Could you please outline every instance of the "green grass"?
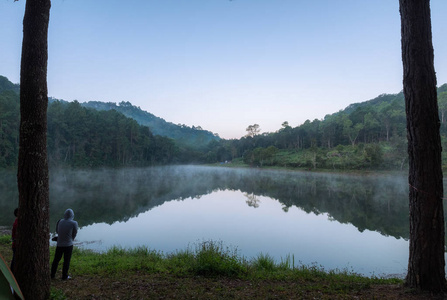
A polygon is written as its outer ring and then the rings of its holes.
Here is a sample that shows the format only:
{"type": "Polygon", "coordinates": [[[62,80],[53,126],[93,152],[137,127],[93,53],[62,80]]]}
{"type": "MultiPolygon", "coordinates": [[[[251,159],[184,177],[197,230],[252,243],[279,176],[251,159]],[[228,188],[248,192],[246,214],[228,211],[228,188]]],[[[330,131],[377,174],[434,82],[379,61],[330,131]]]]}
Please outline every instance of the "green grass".
{"type": "MultiPolygon", "coordinates": [[[[70,271],[75,275],[83,275],[122,274],[128,272],[141,272],[167,274],[178,276],[195,276],[214,277],[237,278],[247,280],[309,280],[315,282],[322,281],[333,282],[334,286],[352,287],[365,286],[376,283],[384,284],[402,282],[398,279],[387,279],[376,277],[364,277],[349,270],[332,270],[326,271],[323,267],[315,265],[305,265],[300,263],[296,266],[294,257],[288,256],[277,263],[269,254],[261,254],[250,260],[238,255],[237,249],[230,247],[225,247],[222,242],[204,241],[184,250],[166,254],[143,247],[131,249],[124,249],[116,246],[104,253],[100,253],[74,248],[70,271]],[[337,281],[342,285],[335,285],[337,281]]],[[[54,248],[51,249],[53,255],[54,248]]]]}
{"type": "MultiPolygon", "coordinates": [[[[91,294],[98,293],[97,282],[101,280],[101,285],[113,286],[119,283],[126,287],[137,284],[134,288],[143,289],[145,282],[153,282],[158,289],[156,293],[161,293],[167,297],[180,298],[176,293],[182,293],[187,297],[194,295],[203,295],[206,290],[216,297],[220,295],[224,298],[244,298],[248,292],[253,298],[267,296],[273,293],[281,294],[286,298],[293,296],[306,295],[325,296],[321,299],[343,298],[361,291],[366,291],[375,285],[403,284],[402,280],[394,278],[365,277],[348,270],[326,270],[317,264],[305,265],[300,262],[295,263],[295,257],[289,255],[277,262],[268,254],[261,254],[249,260],[238,254],[237,248],[224,246],[223,242],[203,241],[192,245],[183,250],[168,254],[142,247],[126,249],[115,246],[102,254],[74,247],[70,268],[70,275],[77,279],[76,284],[86,292],[91,294]],[[137,282],[143,282],[139,287],[137,282]]],[[[74,293],[72,287],[56,280],[52,285],[50,299],[65,299],[74,293]]],[[[3,252],[9,252],[10,236],[0,236],[0,246],[3,252]]],[[[127,290],[111,290],[102,288],[101,293],[110,293],[106,298],[114,293],[126,294],[127,290]]],[[[55,247],[50,247],[51,260],[54,255],[55,247]]],[[[131,288],[129,292],[138,292],[131,288]]],[[[153,290],[144,290],[147,294],[153,290]]]]}
{"type": "Polygon", "coordinates": [[[187,252],[192,253],[193,259],[189,261],[192,262],[191,274],[207,276],[216,276],[239,277],[245,273],[245,262],[243,258],[238,257],[237,250],[229,247],[224,247],[222,242],[207,241],[200,244],[196,245],[194,252],[189,251],[187,252]]]}
{"type": "Polygon", "coordinates": [[[12,244],[11,235],[3,235],[1,236],[0,237],[0,244],[5,245],[7,245],[12,244]]]}
{"type": "Polygon", "coordinates": [[[181,276],[193,275],[204,276],[215,276],[238,277],[244,276],[247,268],[246,264],[242,258],[238,257],[237,251],[230,248],[225,248],[221,242],[208,241],[195,245],[195,249],[188,249],[169,254],[165,254],[144,247],[140,247],[132,249],[126,249],[118,247],[114,247],[103,253],[99,253],[88,250],[83,250],[76,247],[73,252],[70,272],[87,275],[116,274],[131,271],[142,271],[154,273],[166,273],[175,274],[181,276]]]}

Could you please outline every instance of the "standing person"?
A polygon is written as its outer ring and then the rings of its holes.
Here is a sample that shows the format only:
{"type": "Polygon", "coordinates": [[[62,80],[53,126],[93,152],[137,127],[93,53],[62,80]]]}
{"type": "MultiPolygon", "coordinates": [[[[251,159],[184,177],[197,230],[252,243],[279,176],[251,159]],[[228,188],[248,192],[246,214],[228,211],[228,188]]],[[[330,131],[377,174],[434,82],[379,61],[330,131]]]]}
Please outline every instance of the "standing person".
{"type": "Polygon", "coordinates": [[[51,279],[55,278],[56,271],[63,254],[64,258],[62,273],[62,280],[66,280],[70,278],[68,275],[68,271],[73,248],[73,241],[77,235],[78,227],[78,223],[72,219],[74,219],[74,213],[72,209],[67,209],[64,214],[64,218],[60,220],[57,225],[56,231],[58,234],[57,245],[55,254],[51,270],[51,279]]]}
{"type": "Polygon", "coordinates": [[[12,236],[11,234],[12,242],[12,248],[13,254],[10,268],[13,273],[14,273],[15,259],[15,254],[16,246],[15,242],[17,235],[18,217],[18,209],[17,207],[14,211],[14,215],[16,218],[13,224],[12,231],[12,236]]]}

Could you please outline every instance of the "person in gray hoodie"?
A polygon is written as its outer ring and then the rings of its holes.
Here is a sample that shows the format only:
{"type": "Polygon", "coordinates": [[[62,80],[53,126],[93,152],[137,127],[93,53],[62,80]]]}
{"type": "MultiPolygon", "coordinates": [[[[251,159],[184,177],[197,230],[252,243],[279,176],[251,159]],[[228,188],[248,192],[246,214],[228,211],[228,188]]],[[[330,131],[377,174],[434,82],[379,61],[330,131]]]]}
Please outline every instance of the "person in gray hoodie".
{"type": "Polygon", "coordinates": [[[51,272],[51,278],[55,278],[55,275],[60,261],[63,255],[64,259],[62,273],[62,280],[66,280],[70,278],[68,275],[68,271],[72,254],[73,246],[73,241],[77,235],[78,227],[78,223],[72,219],[74,219],[74,213],[72,209],[67,209],[64,214],[64,218],[59,220],[56,227],[56,231],[58,234],[57,245],[55,255],[52,263],[51,272]]]}

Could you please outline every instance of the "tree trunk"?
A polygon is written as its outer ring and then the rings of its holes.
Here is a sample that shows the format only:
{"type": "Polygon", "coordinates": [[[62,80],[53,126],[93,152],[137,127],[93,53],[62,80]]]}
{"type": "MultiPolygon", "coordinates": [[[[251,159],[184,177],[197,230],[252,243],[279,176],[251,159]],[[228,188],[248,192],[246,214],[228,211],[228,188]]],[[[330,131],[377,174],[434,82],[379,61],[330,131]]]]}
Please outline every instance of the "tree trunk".
{"type": "Polygon", "coordinates": [[[23,35],[20,85],[20,142],[17,181],[18,179],[19,201],[17,260],[15,274],[19,284],[26,299],[48,299],[50,292],[49,254],[49,180],[46,142],[47,124],[47,107],[48,103],[47,88],[47,60],[48,56],[47,45],[49,17],[51,3],[50,0],[27,0],[23,24],[23,35]]]}
{"type": "Polygon", "coordinates": [[[405,282],[411,287],[434,292],[442,292],[445,287],[444,235],[443,194],[443,176],[441,166],[441,145],[439,127],[440,129],[437,101],[436,80],[434,64],[429,0],[400,0],[403,72],[403,80],[407,119],[407,128],[409,163],[409,177],[410,191],[409,198],[410,220],[410,242],[408,272],[405,282]]]}

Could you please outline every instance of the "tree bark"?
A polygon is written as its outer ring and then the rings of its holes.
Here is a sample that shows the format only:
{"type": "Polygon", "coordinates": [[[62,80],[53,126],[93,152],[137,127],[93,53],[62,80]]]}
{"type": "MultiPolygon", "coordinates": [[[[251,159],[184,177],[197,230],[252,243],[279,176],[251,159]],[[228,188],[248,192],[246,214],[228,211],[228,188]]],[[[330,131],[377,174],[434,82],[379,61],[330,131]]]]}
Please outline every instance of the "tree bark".
{"type": "Polygon", "coordinates": [[[49,176],[46,144],[48,95],[47,90],[47,66],[48,50],[47,43],[50,8],[51,4],[50,0],[27,0],[23,24],[23,33],[20,86],[20,140],[17,181],[18,179],[19,201],[17,259],[15,274],[19,284],[26,299],[48,299],[50,294],[49,251],[49,176]]]}
{"type": "Polygon", "coordinates": [[[445,288],[444,231],[443,194],[443,176],[441,166],[441,143],[439,130],[440,126],[438,113],[436,81],[431,29],[430,0],[400,0],[403,73],[403,81],[407,119],[407,128],[409,163],[409,179],[410,191],[409,195],[410,225],[409,261],[406,282],[411,287],[434,292],[442,292],[445,288]]]}

